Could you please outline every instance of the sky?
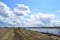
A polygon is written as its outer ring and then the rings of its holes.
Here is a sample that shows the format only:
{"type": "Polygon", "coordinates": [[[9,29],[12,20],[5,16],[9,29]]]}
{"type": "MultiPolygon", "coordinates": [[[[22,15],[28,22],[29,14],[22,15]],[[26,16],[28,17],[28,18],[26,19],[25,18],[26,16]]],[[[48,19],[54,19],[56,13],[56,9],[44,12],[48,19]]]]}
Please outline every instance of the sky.
{"type": "Polygon", "coordinates": [[[60,17],[59,19],[60,15],[60,7],[59,3],[60,5],[60,0],[0,0],[0,26],[5,27],[3,25],[10,27],[13,26],[18,27],[16,26],[25,27],[36,27],[49,26],[60,26],[60,17]]]}

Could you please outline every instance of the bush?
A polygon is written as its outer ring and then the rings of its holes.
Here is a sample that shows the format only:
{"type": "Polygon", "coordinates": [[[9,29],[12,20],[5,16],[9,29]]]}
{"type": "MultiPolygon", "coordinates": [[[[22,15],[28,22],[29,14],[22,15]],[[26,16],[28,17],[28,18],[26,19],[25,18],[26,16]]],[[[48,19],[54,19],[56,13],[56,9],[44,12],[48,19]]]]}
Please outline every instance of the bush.
{"type": "Polygon", "coordinates": [[[21,29],[19,26],[18,29],[21,29]]]}
{"type": "Polygon", "coordinates": [[[9,27],[5,27],[3,28],[7,28],[9,27]]]}

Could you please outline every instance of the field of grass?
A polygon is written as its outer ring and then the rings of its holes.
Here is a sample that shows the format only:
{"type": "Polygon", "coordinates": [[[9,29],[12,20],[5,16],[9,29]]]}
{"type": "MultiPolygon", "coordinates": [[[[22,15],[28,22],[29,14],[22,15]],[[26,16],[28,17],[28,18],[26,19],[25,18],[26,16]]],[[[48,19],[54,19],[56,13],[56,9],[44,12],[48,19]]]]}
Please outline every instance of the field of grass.
{"type": "Polygon", "coordinates": [[[24,29],[12,28],[11,29],[7,28],[3,28],[1,29],[0,30],[0,40],[60,40],[60,37],[52,35],[50,35],[38,32],[28,30],[24,29]]]}

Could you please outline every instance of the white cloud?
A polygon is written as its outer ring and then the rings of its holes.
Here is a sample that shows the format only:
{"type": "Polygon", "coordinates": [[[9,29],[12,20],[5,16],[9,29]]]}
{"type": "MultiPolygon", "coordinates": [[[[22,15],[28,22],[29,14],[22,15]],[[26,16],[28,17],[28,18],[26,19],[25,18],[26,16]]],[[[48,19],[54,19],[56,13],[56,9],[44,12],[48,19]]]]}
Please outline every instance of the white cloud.
{"type": "Polygon", "coordinates": [[[7,5],[1,2],[0,3],[0,15],[3,15],[8,16],[8,14],[7,14],[9,11],[9,9],[7,5]]]}
{"type": "Polygon", "coordinates": [[[50,14],[38,13],[29,15],[28,13],[30,13],[30,11],[29,7],[23,4],[18,4],[17,7],[16,6],[12,12],[9,7],[5,4],[1,2],[0,3],[0,21],[2,21],[2,22],[10,24],[15,26],[26,27],[33,27],[46,26],[52,26],[53,20],[54,20],[56,16],[52,14],[50,14]],[[27,16],[28,14],[29,19],[24,17],[25,16],[27,16]],[[6,16],[8,17],[5,17],[6,16]]]}
{"type": "Polygon", "coordinates": [[[52,20],[52,25],[55,26],[60,26],[60,21],[56,20],[52,20]]]}
{"type": "Polygon", "coordinates": [[[57,10],[57,12],[60,12],[60,10],[57,10]]]}
{"type": "Polygon", "coordinates": [[[30,12],[28,6],[26,6],[22,4],[18,4],[16,8],[14,8],[14,11],[11,11],[9,7],[5,4],[2,2],[0,2],[0,21],[4,22],[5,23],[12,24],[10,25],[20,26],[21,24],[21,20],[20,22],[21,18],[23,19],[24,18],[23,16],[24,14],[25,16],[25,14],[30,12]],[[18,13],[16,14],[20,13],[23,13],[23,15],[20,14],[19,15],[19,16],[14,13],[18,13]],[[21,10],[19,9],[21,6],[21,10]],[[19,11],[20,11],[20,12],[19,13],[19,11]],[[8,17],[5,17],[6,16],[8,17]],[[21,16],[21,17],[20,18],[20,16],[21,16]]]}
{"type": "Polygon", "coordinates": [[[15,21],[13,19],[15,16],[16,15],[12,13],[14,12],[11,12],[9,7],[5,4],[2,2],[0,2],[0,21],[5,22],[9,24],[9,23],[12,24],[11,22],[13,22],[11,20],[15,21]],[[8,17],[5,17],[6,16],[8,17]]]}
{"type": "Polygon", "coordinates": [[[21,17],[21,15],[25,16],[29,13],[30,13],[29,7],[24,5],[25,4],[17,4],[17,7],[14,8],[14,11],[16,15],[20,15],[21,17]]]}
{"type": "Polygon", "coordinates": [[[30,25],[33,26],[39,26],[37,25],[42,26],[53,26],[51,24],[53,23],[51,23],[53,19],[54,21],[55,15],[51,14],[49,14],[39,13],[35,13],[37,14],[30,15],[30,19],[27,20],[30,25]]]}
{"type": "Polygon", "coordinates": [[[0,11],[5,11],[5,12],[9,11],[9,9],[7,5],[1,2],[0,3],[0,11]]]}

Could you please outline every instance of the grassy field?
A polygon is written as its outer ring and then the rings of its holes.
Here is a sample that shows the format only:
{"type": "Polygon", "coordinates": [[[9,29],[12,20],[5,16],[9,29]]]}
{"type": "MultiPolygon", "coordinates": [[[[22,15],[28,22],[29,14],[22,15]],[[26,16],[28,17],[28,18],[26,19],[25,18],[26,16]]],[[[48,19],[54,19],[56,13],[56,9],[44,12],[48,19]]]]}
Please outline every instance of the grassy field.
{"type": "Polygon", "coordinates": [[[4,28],[0,29],[0,40],[60,40],[60,37],[51,35],[46,34],[38,32],[28,30],[15,28],[12,29],[11,27],[11,29],[7,28],[4,28]]]}

